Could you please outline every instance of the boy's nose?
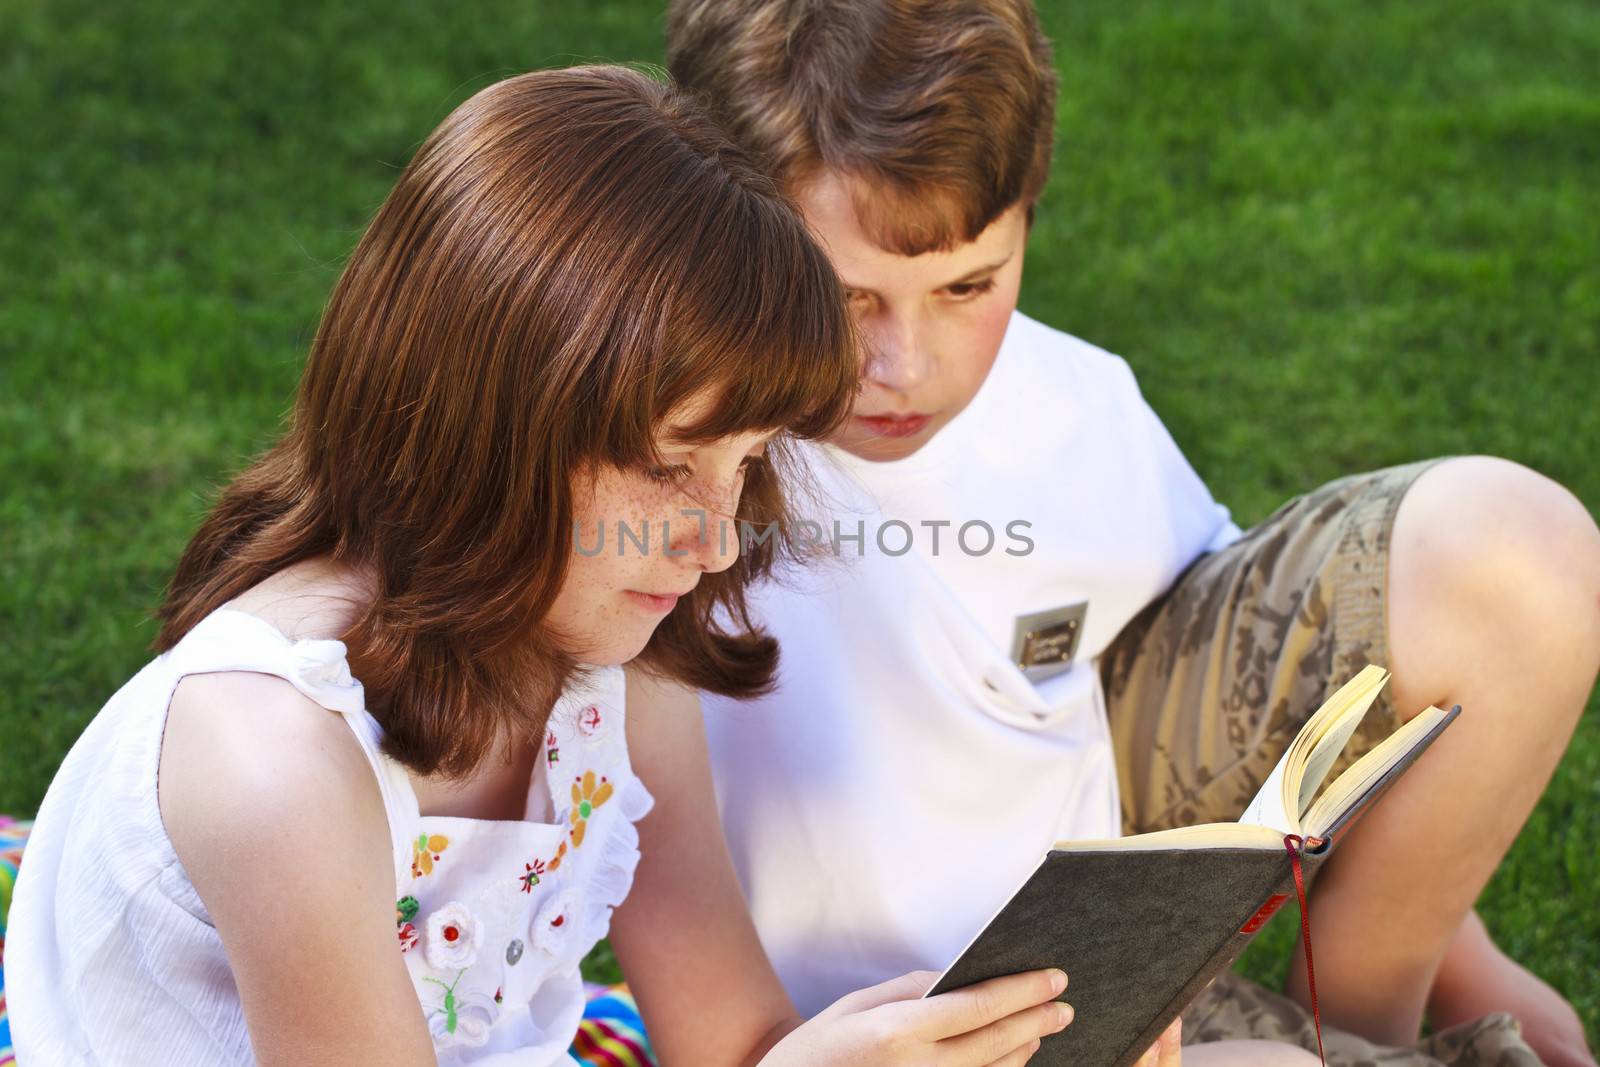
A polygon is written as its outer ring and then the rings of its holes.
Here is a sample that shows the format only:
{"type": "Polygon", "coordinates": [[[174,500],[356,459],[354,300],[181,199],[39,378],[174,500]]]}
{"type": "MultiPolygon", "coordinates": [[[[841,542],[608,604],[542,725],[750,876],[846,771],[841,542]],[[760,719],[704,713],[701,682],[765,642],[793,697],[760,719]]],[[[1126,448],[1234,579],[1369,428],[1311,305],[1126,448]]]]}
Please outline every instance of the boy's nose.
{"type": "Polygon", "coordinates": [[[868,380],[895,392],[909,392],[933,376],[934,360],[915,323],[906,318],[886,318],[866,326],[864,340],[867,347],[865,374],[868,380]]]}

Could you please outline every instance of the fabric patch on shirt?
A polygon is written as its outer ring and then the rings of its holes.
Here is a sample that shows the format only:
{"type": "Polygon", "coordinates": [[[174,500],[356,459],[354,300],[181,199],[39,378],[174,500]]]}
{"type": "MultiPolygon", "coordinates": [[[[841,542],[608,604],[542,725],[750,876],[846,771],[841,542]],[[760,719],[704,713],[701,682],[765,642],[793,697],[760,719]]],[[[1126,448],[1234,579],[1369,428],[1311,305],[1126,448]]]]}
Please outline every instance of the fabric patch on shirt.
{"type": "Polygon", "coordinates": [[[1020,616],[1016,619],[1011,658],[1031,681],[1037,682],[1064,672],[1071,666],[1079,646],[1089,605],[1085,600],[1078,603],[1020,616]]]}

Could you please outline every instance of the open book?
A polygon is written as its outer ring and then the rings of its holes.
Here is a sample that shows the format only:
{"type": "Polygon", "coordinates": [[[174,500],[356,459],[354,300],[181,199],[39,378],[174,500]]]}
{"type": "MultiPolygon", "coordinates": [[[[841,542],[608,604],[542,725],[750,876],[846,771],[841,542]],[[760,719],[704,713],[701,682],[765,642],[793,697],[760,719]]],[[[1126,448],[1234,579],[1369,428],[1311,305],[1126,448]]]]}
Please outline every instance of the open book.
{"type": "Polygon", "coordinates": [[[1389,677],[1384,669],[1369,666],[1340,689],[1306,722],[1238,822],[1187,827],[1111,840],[1057,842],[1027,879],[928,992],[932,995],[994,977],[1043,967],[1060,967],[1068,973],[1075,1020],[1064,1032],[1046,1038],[1029,1064],[1080,1067],[1124,1067],[1133,1063],[1215,975],[1228,966],[1295,888],[1288,834],[1304,839],[1301,863],[1307,877],[1322,862],[1343,830],[1424,751],[1461,710],[1430,707],[1408,721],[1318,792],[1329,771],[1389,677]]]}

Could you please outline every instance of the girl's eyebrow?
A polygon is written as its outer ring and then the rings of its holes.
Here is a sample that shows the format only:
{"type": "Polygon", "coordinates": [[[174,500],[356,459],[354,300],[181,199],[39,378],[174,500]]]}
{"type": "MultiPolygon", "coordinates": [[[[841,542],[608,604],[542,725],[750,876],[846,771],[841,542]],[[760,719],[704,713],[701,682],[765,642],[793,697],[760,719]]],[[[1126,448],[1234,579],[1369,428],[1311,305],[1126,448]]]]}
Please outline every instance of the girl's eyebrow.
{"type": "Polygon", "coordinates": [[[654,438],[658,448],[663,450],[671,448],[694,448],[696,443],[681,436],[684,428],[676,426],[669,426],[662,429],[654,438]]]}

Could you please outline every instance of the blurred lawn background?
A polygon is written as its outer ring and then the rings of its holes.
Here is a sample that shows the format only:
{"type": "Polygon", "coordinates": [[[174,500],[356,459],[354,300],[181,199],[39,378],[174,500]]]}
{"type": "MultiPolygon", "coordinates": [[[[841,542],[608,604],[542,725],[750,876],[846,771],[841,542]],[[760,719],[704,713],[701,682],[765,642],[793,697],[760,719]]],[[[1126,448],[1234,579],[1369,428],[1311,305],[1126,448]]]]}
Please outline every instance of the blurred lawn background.
{"type": "MultiPolygon", "coordinates": [[[[1062,73],[1058,161],[1033,237],[1022,305],[1027,312],[1129,357],[1149,398],[1215,493],[1249,524],[1290,495],[1346,473],[1443,453],[1489,452],[1525,462],[1600,505],[1600,12],[1593,0],[1332,2],[1041,0],[1062,73]]],[[[424,135],[469,93],[512,72],[588,59],[660,61],[662,15],[657,2],[428,4],[411,2],[108,5],[74,0],[0,0],[0,629],[0,811],[31,815],[66,749],[107,697],[146,660],[153,605],[212,491],[274,435],[340,261],[424,135]]],[[[1552,787],[1480,905],[1500,943],[1569,994],[1594,1032],[1600,1020],[1600,718],[1594,703],[1552,787]]],[[[1244,962],[1257,977],[1280,978],[1296,920],[1279,918],[1244,962]]]]}

